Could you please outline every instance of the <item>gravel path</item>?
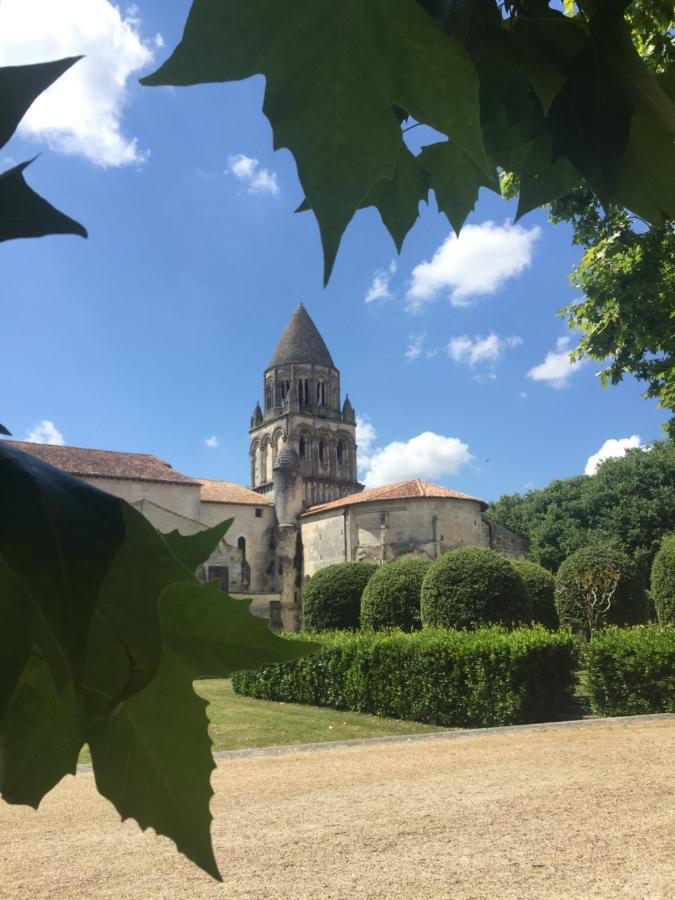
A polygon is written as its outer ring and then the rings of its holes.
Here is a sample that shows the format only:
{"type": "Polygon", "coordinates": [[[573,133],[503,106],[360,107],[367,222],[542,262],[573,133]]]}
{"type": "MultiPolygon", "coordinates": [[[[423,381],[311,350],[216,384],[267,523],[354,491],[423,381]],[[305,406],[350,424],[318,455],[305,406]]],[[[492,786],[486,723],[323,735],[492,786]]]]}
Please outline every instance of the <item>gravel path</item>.
{"type": "Polygon", "coordinates": [[[119,821],[115,811],[95,793],[90,773],[67,779],[46,798],[39,812],[0,804],[0,898],[173,898],[433,898],[660,898],[675,898],[675,717],[586,723],[580,728],[473,733],[460,739],[373,744],[304,752],[220,759],[214,778],[215,845],[225,884],[216,884],[176,854],[168,841],[119,821]]]}

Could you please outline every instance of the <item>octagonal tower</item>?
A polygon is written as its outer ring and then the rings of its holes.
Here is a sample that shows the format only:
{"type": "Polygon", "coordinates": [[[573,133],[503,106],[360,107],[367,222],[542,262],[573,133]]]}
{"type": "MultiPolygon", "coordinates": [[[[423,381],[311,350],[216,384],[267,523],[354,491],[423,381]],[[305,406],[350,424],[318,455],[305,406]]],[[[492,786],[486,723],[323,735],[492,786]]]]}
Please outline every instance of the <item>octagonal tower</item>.
{"type": "Polygon", "coordinates": [[[273,494],[273,473],[278,454],[285,442],[296,451],[299,458],[305,507],[340,498],[362,490],[356,476],[355,413],[348,396],[341,405],[340,388],[340,374],[321,335],[303,305],[299,303],[279,341],[264,375],[263,404],[257,403],[251,420],[250,439],[251,483],[254,490],[264,494],[273,494]]]}

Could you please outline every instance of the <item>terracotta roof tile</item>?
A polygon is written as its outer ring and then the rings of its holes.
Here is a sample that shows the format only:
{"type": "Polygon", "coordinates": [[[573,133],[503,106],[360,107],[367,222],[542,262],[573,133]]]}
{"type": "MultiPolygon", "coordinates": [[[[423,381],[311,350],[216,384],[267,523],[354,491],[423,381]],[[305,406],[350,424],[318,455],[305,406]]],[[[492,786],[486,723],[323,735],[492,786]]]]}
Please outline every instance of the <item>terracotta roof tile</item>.
{"type": "Polygon", "coordinates": [[[432,498],[466,500],[472,500],[480,503],[483,509],[487,508],[487,504],[478,498],[419,479],[413,479],[386,485],[343,497],[337,500],[310,507],[303,515],[307,516],[317,513],[368,502],[376,502],[420,498],[432,498]]]}
{"type": "Polygon", "coordinates": [[[151,454],[131,453],[16,441],[4,441],[10,446],[34,456],[68,473],[82,477],[94,477],[192,485],[199,485],[199,481],[190,478],[176,471],[166,462],[151,454]]]}
{"type": "Polygon", "coordinates": [[[264,506],[272,506],[272,501],[266,496],[232,482],[203,479],[198,479],[202,486],[201,496],[202,502],[216,502],[230,504],[264,506]]]}

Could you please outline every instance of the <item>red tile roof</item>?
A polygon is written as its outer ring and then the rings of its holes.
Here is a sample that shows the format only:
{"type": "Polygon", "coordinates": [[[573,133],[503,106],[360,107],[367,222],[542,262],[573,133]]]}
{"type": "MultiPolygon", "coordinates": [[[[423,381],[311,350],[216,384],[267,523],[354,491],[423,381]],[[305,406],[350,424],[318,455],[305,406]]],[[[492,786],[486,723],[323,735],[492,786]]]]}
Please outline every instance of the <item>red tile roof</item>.
{"type": "Polygon", "coordinates": [[[471,500],[479,503],[483,509],[487,509],[487,504],[478,498],[419,479],[412,479],[382,486],[351,495],[332,501],[311,507],[302,515],[308,516],[313,514],[363,503],[389,501],[420,498],[432,498],[462,500],[471,500]]]}
{"type": "Polygon", "coordinates": [[[272,501],[266,496],[232,482],[207,479],[198,479],[202,486],[201,496],[202,502],[214,502],[239,505],[272,506],[272,501]]]}
{"type": "Polygon", "coordinates": [[[16,449],[30,454],[68,473],[82,477],[94,477],[192,485],[200,485],[199,481],[190,478],[176,471],[166,462],[151,454],[130,453],[16,441],[3,441],[8,445],[16,449]]]}

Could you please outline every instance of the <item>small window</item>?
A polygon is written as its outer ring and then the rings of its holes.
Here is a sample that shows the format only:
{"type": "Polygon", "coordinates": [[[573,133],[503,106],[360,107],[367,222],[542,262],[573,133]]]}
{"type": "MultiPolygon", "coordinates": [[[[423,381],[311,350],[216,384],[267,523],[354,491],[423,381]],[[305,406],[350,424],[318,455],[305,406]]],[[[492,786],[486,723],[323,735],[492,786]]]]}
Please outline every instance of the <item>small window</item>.
{"type": "Polygon", "coordinates": [[[324,440],[320,440],[319,445],[319,460],[322,465],[325,461],[325,444],[324,440]]]}
{"type": "Polygon", "coordinates": [[[342,465],[344,461],[344,446],[342,441],[340,440],[337,445],[337,461],[338,465],[342,465]]]}
{"type": "Polygon", "coordinates": [[[238,549],[242,551],[243,558],[245,559],[246,555],[246,540],[243,536],[238,538],[237,545],[238,549]]]}
{"type": "Polygon", "coordinates": [[[255,517],[257,518],[261,518],[262,516],[262,509],[260,508],[256,508],[255,511],[255,517]]]}
{"type": "Polygon", "coordinates": [[[227,591],[229,588],[229,567],[225,566],[210,565],[208,568],[208,577],[209,581],[219,581],[220,587],[223,591],[227,591]]]}
{"type": "Polygon", "coordinates": [[[299,441],[299,456],[302,461],[306,458],[306,449],[305,438],[301,437],[299,441]]]}

